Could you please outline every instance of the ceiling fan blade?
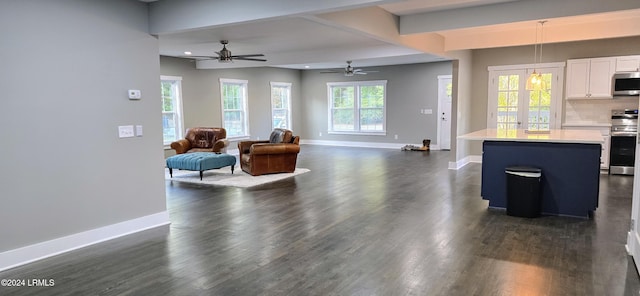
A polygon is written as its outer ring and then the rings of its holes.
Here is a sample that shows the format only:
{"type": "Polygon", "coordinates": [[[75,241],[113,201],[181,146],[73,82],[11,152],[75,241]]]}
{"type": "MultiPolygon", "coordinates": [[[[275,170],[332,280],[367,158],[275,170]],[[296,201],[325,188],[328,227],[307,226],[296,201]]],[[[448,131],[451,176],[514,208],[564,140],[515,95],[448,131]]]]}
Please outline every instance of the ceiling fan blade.
{"type": "Polygon", "coordinates": [[[236,56],[232,57],[233,59],[238,60],[256,61],[265,62],[268,60],[264,59],[249,58],[243,57],[234,57],[236,56]]]}
{"type": "Polygon", "coordinates": [[[361,75],[367,75],[367,73],[365,72],[355,72],[352,74],[361,75]]]}
{"type": "Polygon", "coordinates": [[[184,56],[184,58],[188,58],[203,59],[216,59],[216,60],[220,57],[206,56],[184,56]]]}
{"type": "Polygon", "coordinates": [[[254,57],[262,57],[265,55],[263,54],[250,54],[246,55],[233,55],[232,58],[237,58],[254,57]]]}

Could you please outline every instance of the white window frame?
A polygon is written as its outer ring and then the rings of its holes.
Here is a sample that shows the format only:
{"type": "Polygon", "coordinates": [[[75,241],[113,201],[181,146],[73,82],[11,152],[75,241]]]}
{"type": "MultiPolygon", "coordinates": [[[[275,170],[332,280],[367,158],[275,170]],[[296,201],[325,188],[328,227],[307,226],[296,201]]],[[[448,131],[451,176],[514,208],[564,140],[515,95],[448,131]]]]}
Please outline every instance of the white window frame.
{"type": "Polygon", "coordinates": [[[327,85],[328,109],[328,134],[340,134],[363,135],[377,135],[386,136],[387,106],[386,100],[387,96],[387,80],[376,80],[374,81],[361,81],[339,82],[328,82],[327,85]],[[381,84],[384,88],[383,101],[383,114],[382,131],[360,131],[360,86],[377,86],[381,84]],[[355,131],[349,131],[333,130],[333,113],[332,111],[333,101],[331,88],[338,86],[352,86],[355,88],[354,101],[354,117],[355,131]]]}
{"type": "MultiPolygon", "coordinates": [[[[161,83],[161,87],[163,82],[171,82],[176,89],[174,92],[176,96],[174,99],[174,112],[177,116],[175,129],[176,129],[176,140],[182,139],[184,136],[184,123],[183,118],[182,95],[182,87],[181,85],[182,77],[178,76],[172,76],[160,75],[161,83]]],[[[168,141],[165,140],[163,134],[163,144],[167,149],[174,140],[168,141]]],[[[163,114],[166,113],[162,109],[163,114]]]]}
{"type": "MultiPolygon", "coordinates": [[[[525,75],[520,83],[520,89],[524,90],[527,77],[533,72],[534,68],[539,72],[551,72],[555,77],[552,92],[551,103],[552,111],[551,118],[554,122],[550,122],[550,129],[561,129],[561,118],[563,101],[564,85],[564,74],[565,62],[559,63],[527,64],[517,65],[495,66],[488,67],[489,76],[488,83],[487,122],[487,128],[497,128],[497,122],[496,115],[498,100],[497,87],[494,87],[494,82],[498,75],[508,72],[524,71],[525,75]]],[[[523,127],[521,129],[527,129],[523,127]]]]}
{"type": "Polygon", "coordinates": [[[284,128],[291,130],[292,128],[291,114],[292,106],[291,89],[292,83],[284,82],[270,82],[271,105],[271,121],[272,129],[277,128],[273,125],[273,121],[275,114],[276,108],[274,108],[273,101],[273,88],[286,88],[287,92],[287,108],[283,110],[285,110],[287,114],[287,126],[284,128]]]}
{"type": "Polygon", "coordinates": [[[249,139],[250,135],[249,130],[249,123],[248,100],[248,81],[246,80],[219,78],[220,93],[221,115],[222,126],[227,130],[227,138],[230,140],[238,140],[249,139]],[[225,83],[232,84],[241,84],[243,88],[242,97],[242,104],[241,102],[242,109],[241,111],[243,115],[243,123],[244,134],[240,135],[229,135],[229,129],[225,125],[224,87],[223,87],[225,83]]]}

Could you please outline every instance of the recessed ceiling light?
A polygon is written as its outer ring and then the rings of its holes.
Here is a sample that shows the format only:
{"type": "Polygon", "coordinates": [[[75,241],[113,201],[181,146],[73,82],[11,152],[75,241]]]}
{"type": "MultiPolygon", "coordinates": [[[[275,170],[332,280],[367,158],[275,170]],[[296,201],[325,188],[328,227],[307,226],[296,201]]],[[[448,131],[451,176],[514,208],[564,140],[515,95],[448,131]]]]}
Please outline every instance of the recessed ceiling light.
{"type": "Polygon", "coordinates": [[[185,51],[184,54],[186,55],[190,55],[193,53],[189,51],[185,51]]]}
{"type": "Polygon", "coordinates": [[[305,66],[303,67],[307,69],[311,67],[309,65],[305,65],[305,66]]]}

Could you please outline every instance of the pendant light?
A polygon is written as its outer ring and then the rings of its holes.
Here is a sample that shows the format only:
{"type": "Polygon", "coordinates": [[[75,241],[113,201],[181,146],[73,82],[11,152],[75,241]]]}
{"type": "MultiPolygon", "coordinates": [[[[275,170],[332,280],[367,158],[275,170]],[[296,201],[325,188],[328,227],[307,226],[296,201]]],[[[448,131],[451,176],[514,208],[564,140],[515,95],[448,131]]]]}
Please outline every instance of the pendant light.
{"type": "Polygon", "coordinates": [[[536,35],[534,47],[534,69],[529,77],[526,82],[526,90],[547,90],[547,85],[543,78],[541,73],[537,73],[536,69],[537,65],[538,54],[538,45],[540,48],[539,52],[540,50],[539,62],[542,63],[542,48],[544,35],[544,24],[548,21],[544,20],[539,22],[541,29],[541,40],[539,46],[538,43],[538,27],[536,24],[536,35]]]}

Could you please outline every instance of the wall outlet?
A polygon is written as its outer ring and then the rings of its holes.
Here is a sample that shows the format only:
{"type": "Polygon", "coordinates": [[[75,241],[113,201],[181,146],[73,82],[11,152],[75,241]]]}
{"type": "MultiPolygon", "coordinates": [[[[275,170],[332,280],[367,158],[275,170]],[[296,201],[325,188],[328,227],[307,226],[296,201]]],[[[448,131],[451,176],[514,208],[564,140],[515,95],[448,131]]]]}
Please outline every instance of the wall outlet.
{"type": "Polygon", "coordinates": [[[398,135],[396,135],[398,134],[394,135],[395,140],[399,139],[398,138],[398,135]]]}
{"type": "Polygon", "coordinates": [[[260,138],[258,135],[256,138],[259,142],[260,138]]]}
{"type": "Polygon", "coordinates": [[[319,136],[321,137],[322,136],[322,132],[319,132],[319,136]]]}
{"type": "Polygon", "coordinates": [[[433,110],[431,109],[424,109],[424,114],[433,114],[433,110]]]}

